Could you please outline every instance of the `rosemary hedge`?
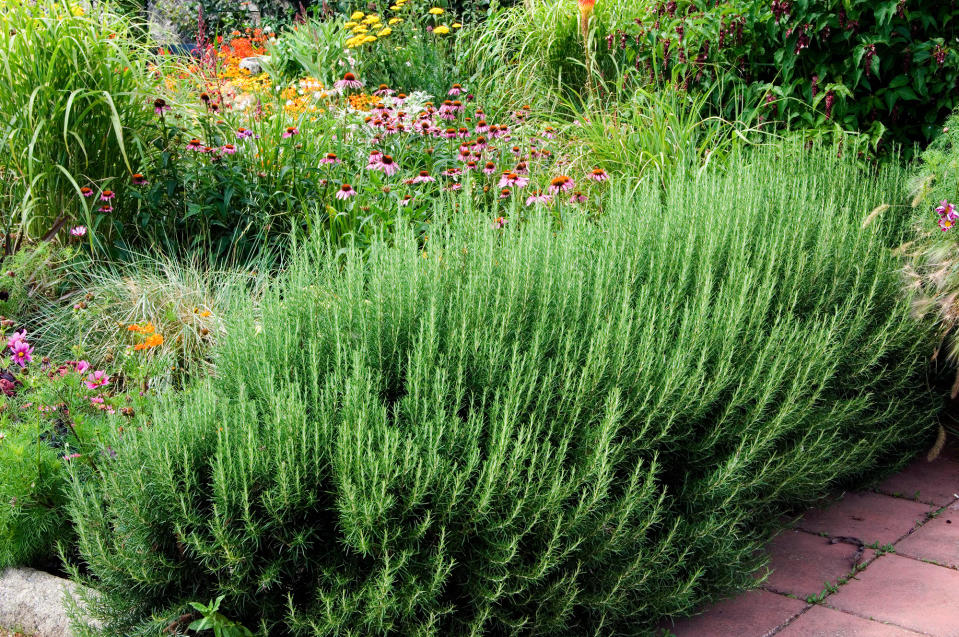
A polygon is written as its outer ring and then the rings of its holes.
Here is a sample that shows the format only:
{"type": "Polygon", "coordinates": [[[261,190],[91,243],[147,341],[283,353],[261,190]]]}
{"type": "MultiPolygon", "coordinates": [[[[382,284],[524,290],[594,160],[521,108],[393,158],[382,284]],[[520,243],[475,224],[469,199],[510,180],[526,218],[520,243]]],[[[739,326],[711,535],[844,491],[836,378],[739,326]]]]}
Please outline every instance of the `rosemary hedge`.
{"type": "Polygon", "coordinates": [[[931,431],[933,403],[922,382],[929,335],[910,318],[891,246],[902,237],[890,211],[862,226],[873,207],[895,201],[903,185],[899,168],[864,174],[848,161],[809,155],[789,160],[770,153],[735,159],[725,173],[708,172],[674,180],[671,190],[613,191],[605,218],[593,223],[566,209],[562,218],[537,214],[498,230],[469,210],[437,223],[424,246],[407,232],[338,261],[322,243],[304,246],[258,310],[238,321],[222,351],[216,378],[183,398],[160,404],[145,427],[119,444],[101,483],[75,482],[71,504],[85,567],[102,595],[90,601],[109,635],[156,635],[158,628],[182,629],[188,603],[225,596],[219,612],[264,635],[646,634],[663,615],[682,615],[717,594],[752,585],[762,546],[784,512],[877,470],[905,461],[931,431]]]}

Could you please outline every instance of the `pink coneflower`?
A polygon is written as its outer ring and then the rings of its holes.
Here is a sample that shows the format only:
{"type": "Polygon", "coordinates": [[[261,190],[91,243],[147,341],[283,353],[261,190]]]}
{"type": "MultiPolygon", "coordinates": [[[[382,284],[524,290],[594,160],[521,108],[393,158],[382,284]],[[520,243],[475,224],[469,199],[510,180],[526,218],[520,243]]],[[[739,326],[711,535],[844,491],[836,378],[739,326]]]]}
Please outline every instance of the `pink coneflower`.
{"type": "Polygon", "coordinates": [[[539,190],[535,190],[526,200],[526,205],[529,206],[536,204],[547,204],[551,203],[552,199],[551,195],[546,194],[539,190]]]}
{"type": "Polygon", "coordinates": [[[569,191],[575,186],[575,182],[569,176],[561,175],[553,178],[550,183],[549,192],[552,194],[569,191]]]}
{"type": "Polygon", "coordinates": [[[569,200],[569,203],[574,204],[579,204],[587,202],[587,197],[581,192],[578,191],[573,193],[569,200]]]}
{"type": "Polygon", "coordinates": [[[515,165],[513,172],[523,175],[529,174],[528,165],[526,161],[520,161],[515,165]]]}
{"type": "Polygon", "coordinates": [[[483,169],[483,174],[490,175],[496,173],[496,166],[494,162],[486,162],[483,169]]]}
{"type": "Polygon", "coordinates": [[[504,217],[500,216],[495,219],[491,227],[495,229],[500,229],[504,227],[509,221],[504,217]]]}
{"type": "Polygon", "coordinates": [[[94,389],[109,384],[110,378],[104,370],[97,370],[88,375],[84,383],[88,389],[94,389]]]}
{"type": "Polygon", "coordinates": [[[445,187],[445,190],[451,192],[457,191],[462,189],[462,184],[458,182],[453,182],[455,183],[450,184],[445,187]]]}
{"type": "Polygon", "coordinates": [[[22,367],[25,367],[28,363],[32,361],[32,356],[33,349],[26,341],[20,340],[14,343],[10,348],[12,361],[22,367]]]}
{"type": "Polygon", "coordinates": [[[230,155],[237,153],[237,147],[232,144],[224,144],[220,149],[223,154],[230,155]]]}
{"type": "Polygon", "coordinates": [[[144,186],[148,184],[148,182],[143,174],[135,173],[131,176],[131,180],[134,186],[144,186]]]}
{"type": "Polygon", "coordinates": [[[382,155],[376,167],[389,177],[393,176],[397,172],[399,171],[399,166],[390,155],[382,155]]]}
{"type": "Polygon", "coordinates": [[[195,138],[190,140],[186,147],[187,150],[202,152],[204,147],[201,141],[195,138]]]}
{"type": "Polygon", "coordinates": [[[475,129],[477,133],[485,133],[490,131],[490,127],[485,119],[480,119],[476,124],[476,129],[475,129]]]}
{"type": "Polygon", "coordinates": [[[473,145],[475,149],[481,151],[485,149],[489,146],[487,137],[482,135],[478,135],[473,145]]]}
{"type": "Polygon", "coordinates": [[[498,185],[500,187],[511,187],[522,188],[529,184],[529,179],[518,174],[519,173],[504,171],[498,185]]]}
{"type": "Polygon", "coordinates": [[[333,165],[341,163],[341,161],[335,153],[330,152],[325,155],[319,162],[321,164],[333,165]]]}
{"type": "Polygon", "coordinates": [[[444,170],[444,175],[449,177],[458,176],[462,174],[462,170],[456,167],[452,167],[444,170]]]}
{"type": "Polygon", "coordinates": [[[339,90],[345,88],[360,89],[365,85],[352,73],[347,71],[342,79],[334,83],[334,88],[339,90]]]}
{"type": "Polygon", "coordinates": [[[411,195],[405,195],[399,202],[400,207],[405,207],[409,205],[412,201],[412,199],[413,199],[411,195]]]}
{"type": "Polygon", "coordinates": [[[458,136],[457,129],[452,127],[447,129],[442,133],[442,137],[446,139],[453,139],[458,136]]]}
{"type": "Polygon", "coordinates": [[[505,199],[511,196],[511,190],[508,188],[502,188],[499,197],[501,199],[505,199]]]}
{"type": "Polygon", "coordinates": [[[457,96],[463,93],[463,89],[462,85],[458,83],[454,83],[448,93],[449,96],[457,96]]]}
{"type": "Polygon", "coordinates": [[[108,205],[104,205],[99,208],[98,207],[98,212],[105,213],[109,213],[113,212],[114,208],[112,206],[108,205]]]}
{"type": "Polygon", "coordinates": [[[236,137],[241,140],[253,137],[254,133],[250,130],[245,128],[239,128],[236,132],[236,137]]]}
{"type": "Polygon", "coordinates": [[[510,150],[512,154],[517,157],[521,157],[523,153],[522,149],[518,146],[513,145],[510,150]]]}
{"type": "Polygon", "coordinates": [[[336,191],[335,197],[340,200],[345,200],[357,194],[350,184],[345,183],[336,191]]]}
{"type": "Polygon", "coordinates": [[[87,232],[86,226],[77,226],[70,229],[70,233],[73,237],[77,237],[79,238],[85,236],[87,232]]]}
{"type": "Polygon", "coordinates": [[[461,138],[468,138],[469,136],[469,129],[465,127],[460,127],[457,132],[457,136],[461,138]]]}
{"type": "Polygon", "coordinates": [[[470,171],[475,171],[479,169],[478,164],[476,161],[470,160],[465,163],[465,170],[470,171]]]}
{"type": "Polygon", "coordinates": [[[382,156],[382,152],[377,150],[371,151],[368,161],[367,169],[376,169],[382,156]]]}
{"type": "Polygon", "coordinates": [[[110,190],[103,190],[100,195],[100,201],[109,201],[115,198],[115,193],[110,190]]]}
{"type": "Polygon", "coordinates": [[[288,138],[299,134],[298,128],[294,127],[287,127],[282,136],[284,138],[288,138]]]}
{"type": "Polygon", "coordinates": [[[81,187],[80,190],[81,195],[86,198],[93,196],[94,192],[91,188],[87,187],[81,187]]]}
{"type": "Polygon", "coordinates": [[[595,167],[587,177],[598,182],[608,181],[609,177],[606,171],[599,167],[595,167]]]}
{"type": "Polygon", "coordinates": [[[429,175],[428,171],[420,171],[416,177],[412,179],[411,183],[414,184],[435,182],[435,178],[429,175]]]}
{"type": "Polygon", "coordinates": [[[373,95],[380,97],[392,96],[395,92],[391,89],[385,84],[380,84],[377,90],[373,92],[373,95]]]}
{"type": "Polygon", "coordinates": [[[171,107],[162,98],[158,98],[154,100],[154,110],[157,115],[161,115],[165,112],[171,110],[171,107]]]}

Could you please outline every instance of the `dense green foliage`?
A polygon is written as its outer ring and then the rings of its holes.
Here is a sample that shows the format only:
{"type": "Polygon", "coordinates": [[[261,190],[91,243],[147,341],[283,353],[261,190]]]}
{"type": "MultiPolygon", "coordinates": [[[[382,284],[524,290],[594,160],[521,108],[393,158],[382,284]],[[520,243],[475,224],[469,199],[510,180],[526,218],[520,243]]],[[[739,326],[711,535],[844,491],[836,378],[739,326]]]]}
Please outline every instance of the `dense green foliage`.
{"type": "Polygon", "coordinates": [[[101,595],[89,601],[108,635],[152,635],[189,609],[188,602],[223,598],[219,613],[265,635],[402,635],[642,633],[663,615],[683,614],[714,594],[751,585],[761,546],[784,512],[875,470],[902,462],[931,432],[931,400],[920,390],[928,342],[902,300],[897,262],[889,249],[904,232],[893,219],[862,223],[875,204],[896,203],[903,184],[897,168],[863,175],[847,160],[773,152],[733,157],[729,172],[711,171],[672,181],[666,193],[651,187],[615,192],[598,223],[568,212],[562,220],[535,213],[498,231],[467,209],[436,223],[425,245],[401,223],[391,239],[335,259],[321,239],[305,245],[257,310],[247,309],[220,347],[216,377],[187,394],[159,405],[141,431],[116,443],[117,458],[103,466],[102,483],[75,482],[71,508],[83,561],[101,595]]]}
{"type": "MultiPolygon", "coordinates": [[[[792,127],[820,131],[835,129],[867,132],[873,142],[928,142],[942,120],[956,104],[955,88],[959,75],[959,53],[954,46],[959,30],[959,5],[953,2],[926,3],[902,0],[725,0],[688,0],[647,2],[631,0],[614,3],[598,3],[591,24],[592,73],[611,91],[624,82],[672,83],[692,91],[710,91],[715,98],[713,106],[728,118],[754,111],[758,117],[792,127]]],[[[586,83],[586,66],[575,3],[558,0],[538,0],[516,9],[482,38],[485,44],[500,39],[501,56],[476,64],[511,67],[522,76],[533,66],[546,84],[560,84],[567,90],[582,91],[586,83]]]]}

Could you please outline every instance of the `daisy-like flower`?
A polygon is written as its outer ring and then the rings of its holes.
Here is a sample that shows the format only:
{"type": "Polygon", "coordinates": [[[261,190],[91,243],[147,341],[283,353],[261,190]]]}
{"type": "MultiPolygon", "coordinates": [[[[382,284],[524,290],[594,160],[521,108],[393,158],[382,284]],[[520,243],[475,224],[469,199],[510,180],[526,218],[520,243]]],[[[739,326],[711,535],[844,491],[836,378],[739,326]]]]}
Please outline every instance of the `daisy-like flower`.
{"type": "Polygon", "coordinates": [[[95,389],[109,384],[111,378],[102,370],[97,370],[88,375],[84,383],[88,389],[95,389]]]}
{"type": "Polygon", "coordinates": [[[88,371],[91,367],[89,363],[85,360],[81,360],[74,363],[73,362],[76,372],[82,375],[88,371]]]}
{"type": "Polygon", "coordinates": [[[514,172],[504,171],[498,185],[500,188],[507,187],[522,188],[529,184],[529,179],[514,172]]]}
{"type": "Polygon", "coordinates": [[[546,194],[539,190],[535,190],[526,200],[526,205],[529,206],[536,204],[543,204],[543,205],[551,203],[552,199],[550,195],[546,194]]]}
{"type": "Polygon", "coordinates": [[[475,129],[477,133],[485,133],[490,131],[490,127],[485,119],[479,119],[476,123],[476,129],[475,129]]]}
{"type": "Polygon", "coordinates": [[[522,149],[518,146],[515,145],[511,147],[511,152],[514,156],[519,157],[523,155],[522,149]]]}
{"type": "Polygon", "coordinates": [[[449,96],[456,96],[460,95],[463,91],[462,85],[458,83],[454,83],[448,93],[449,96]]]}
{"type": "Polygon", "coordinates": [[[561,175],[553,178],[550,183],[549,192],[552,194],[569,191],[575,186],[575,182],[569,176],[561,175]]]}
{"type": "Polygon", "coordinates": [[[944,217],[939,219],[938,225],[943,232],[950,230],[955,224],[955,220],[944,217]]]}
{"type": "Polygon", "coordinates": [[[453,139],[458,136],[457,129],[452,127],[445,129],[442,135],[445,139],[453,139]]]}
{"type": "Polygon", "coordinates": [[[195,138],[190,140],[186,147],[188,151],[189,150],[195,151],[202,152],[204,147],[201,141],[195,138]]]}
{"type": "Polygon", "coordinates": [[[158,98],[154,100],[154,110],[157,115],[161,115],[166,112],[172,109],[162,98],[158,98]]]}
{"type": "Polygon", "coordinates": [[[504,227],[509,221],[504,217],[500,216],[495,219],[491,227],[495,229],[500,229],[504,227]]]}
{"type": "Polygon", "coordinates": [[[462,184],[458,182],[454,182],[454,183],[447,185],[444,189],[447,191],[452,192],[457,191],[462,189],[462,184]]]}
{"type": "Polygon", "coordinates": [[[79,238],[85,236],[87,232],[87,228],[84,226],[76,226],[70,230],[71,236],[79,238]]]}
{"type": "Polygon", "coordinates": [[[445,35],[450,33],[450,28],[444,24],[433,29],[433,33],[437,35],[445,35]]]}
{"type": "Polygon", "coordinates": [[[334,88],[340,90],[345,88],[358,89],[362,88],[365,85],[352,73],[347,71],[342,79],[335,82],[334,84],[334,88]]]}
{"type": "Polygon", "coordinates": [[[294,127],[287,127],[282,136],[284,138],[289,138],[298,134],[299,134],[298,128],[294,127]]]}
{"type": "Polygon", "coordinates": [[[381,151],[377,150],[371,151],[368,161],[367,169],[377,169],[380,160],[383,155],[381,151]]]}
{"type": "Polygon", "coordinates": [[[569,203],[574,204],[579,204],[587,202],[587,197],[581,191],[575,191],[569,200],[569,203]]]}
{"type": "Polygon", "coordinates": [[[236,146],[232,144],[224,144],[220,149],[223,154],[229,155],[236,154],[237,150],[236,146]]]}
{"type": "Polygon", "coordinates": [[[526,161],[519,161],[516,165],[513,171],[519,174],[524,175],[529,174],[528,165],[526,161]]]}
{"type": "Polygon", "coordinates": [[[329,151],[318,163],[322,164],[332,165],[341,163],[341,161],[335,153],[329,151]]]}
{"type": "Polygon", "coordinates": [[[340,188],[335,195],[336,198],[340,200],[345,200],[357,194],[350,184],[344,183],[340,188]]]}
{"type": "Polygon", "coordinates": [[[502,188],[500,194],[499,198],[501,199],[505,199],[511,196],[511,190],[508,188],[502,188]]]}
{"type": "Polygon", "coordinates": [[[87,187],[81,187],[80,190],[81,195],[86,198],[93,196],[94,192],[91,188],[87,187]]]}
{"type": "Polygon", "coordinates": [[[595,167],[587,177],[598,182],[602,182],[607,181],[609,177],[606,171],[599,167],[595,167]]]}
{"type": "Polygon", "coordinates": [[[108,205],[104,205],[99,208],[98,207],[98,212],[105,213],[110,213],[114,210],[112,206],[108,205]]]}
{"type": "Polygon", "coordinates": [[[148,184],[148,182],[142,174],[138,173],[134,173],[131,177],[131,180],[134,186],[143,186],[148,184]]]}
{"type": "Polygon", "coordinates": [[[470,171],[474,171],[478,170],[478,164],[476,161],[470,160],[466,162],[465,166],[465,170],[470,171]]]}
{"type": "Polygon", "coordinates": [[[546,126],[543,133],[543,137],[547,139],[554,139],[556,135],[555,134],[555,129],[551,126],[546,126]]]}
{"type": "Polygon", "coordinates": [[[380,170],[389,177],[393,176],[397,172],[399,171],[399,167],[391,155],[382,155],[377,165],[376,169],[380,170]]]}
{"type": "Polygon", "coordinates": [[[959,219],[959,215],[956,211],[956,206],[946,200],[942,200],[939,205],[934,211],[942,218],[946,218],[952,221],[959,219]]]}
{"type": "Polygon", "coordinates": [[[428,171],[420,171],[416,177],[412,179],[411,183],[414,184],[435,182],[435,178],[429,175],[428,171]]]}
{"type": "Polygon", "coordinates": [[[100,201],[109,201],[115,198],[115,193],[110,190],[103,190],[100,195],[100,201]]]}
{"type": "Polygon", "coordinates": [[[373,95],[380,97],[392,96],[396,93],[385,84],[380,84],[377,90],[373,92],[373,95]]]}
{"type": "Polygon", "coordinates": [[[413,199],[411,195],[405,195],[399,202],[400,207],[405,207],[409,205],[412,201],[412,199],[413,199]]]}
{"type": "Polygon", "coordinates": [[[478,135],[473,145],[475,149],[481,151],[489,147],[488,138],[482,135],[478,135]]]}
{"type": "Polygon", "coordinates": [[[495,163],[490,161],[491,162],[486,162],[483,169],[483,173],[487,175],[493,175],[496,171],[496,167],[495,163]]]}
{"type": "Polygon", "coordinates": [[[452,167],[444,170],[444,175],[450,177],[458,176],[462,174],[462,170],[456,167],[452,167]]]}
{"type": "Polygon", "coordinates": [[[254,133],[250,130],[245,128],[239,128],[236,132],[236,137],[239,139],[245,139],[253,137],[254,133]]]}
{"type": "Polygon", "coordinates": [[[443,15],[445,11],[441,8],[437,7],[432,7],[434,8],[429,9],[428,13],[436,16],[443,15]]]}

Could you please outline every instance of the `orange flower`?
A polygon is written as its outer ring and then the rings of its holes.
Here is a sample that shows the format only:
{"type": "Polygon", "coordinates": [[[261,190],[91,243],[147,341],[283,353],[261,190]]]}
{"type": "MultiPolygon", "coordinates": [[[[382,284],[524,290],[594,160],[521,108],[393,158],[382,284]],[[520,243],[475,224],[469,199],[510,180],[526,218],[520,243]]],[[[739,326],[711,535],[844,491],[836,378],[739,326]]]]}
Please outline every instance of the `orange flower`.
{"type": "Polygon", "coordinates": [[[152,334],[155,330],[155,328],[151,321],[142,326],[135,324],[131,325],[127,328],[129,332],[130,331],[139,333],[144,334],[152,334]]]}
{"type": "Polygon", "coordinates": [[[164,340],[163,336],[159,334],[153,334],[143,342],[138,344],[132,348],[136,351],[139,351],[153,348],[163,344],[164,340]]]}

